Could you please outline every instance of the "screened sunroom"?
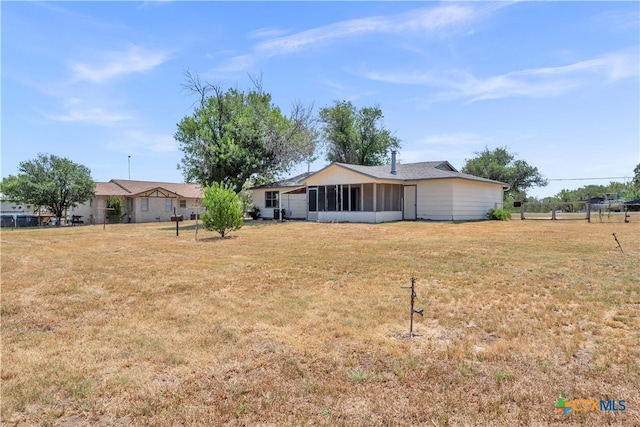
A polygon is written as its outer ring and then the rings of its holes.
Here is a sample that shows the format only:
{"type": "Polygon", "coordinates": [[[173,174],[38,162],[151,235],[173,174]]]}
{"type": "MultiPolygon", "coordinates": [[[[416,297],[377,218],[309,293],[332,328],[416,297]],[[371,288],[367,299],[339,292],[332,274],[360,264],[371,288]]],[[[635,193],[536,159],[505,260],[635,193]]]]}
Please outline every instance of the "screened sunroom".
{"type": "Polygon", "coordinates": [[[402,220],[402,203],[403,185],[388,183],[354,183],[350,184],[313,185],[307,186],[307,219],[313,221],[378,222],[402,220]]]}

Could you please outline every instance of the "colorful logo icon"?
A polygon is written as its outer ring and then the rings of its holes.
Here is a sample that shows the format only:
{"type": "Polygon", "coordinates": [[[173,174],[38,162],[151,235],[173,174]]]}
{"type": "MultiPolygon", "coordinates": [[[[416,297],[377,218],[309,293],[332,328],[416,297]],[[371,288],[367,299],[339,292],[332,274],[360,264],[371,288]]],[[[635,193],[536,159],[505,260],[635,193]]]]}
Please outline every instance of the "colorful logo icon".
{"type": "Polygon", "coordinates": [[[622,412],[626,410],[626,400],[606,400],[576,399],[571,401],[567,401],[563,398],[559,397],[557,402],[553,407],[559,410],[562,410],[564,415],[567,415],[570,411],[581,412],[590,412],[613,411],[618,411],[622,412]]]}
{"type": "Polygon", "coordinates": [[[564,415],[567,415],[573,408],[572,409],[572,404],[568,402],[565,402],[564,398],[560,397],[559,396],[558,401],[554,407],[560,410],[563,410],[564,415]]]}

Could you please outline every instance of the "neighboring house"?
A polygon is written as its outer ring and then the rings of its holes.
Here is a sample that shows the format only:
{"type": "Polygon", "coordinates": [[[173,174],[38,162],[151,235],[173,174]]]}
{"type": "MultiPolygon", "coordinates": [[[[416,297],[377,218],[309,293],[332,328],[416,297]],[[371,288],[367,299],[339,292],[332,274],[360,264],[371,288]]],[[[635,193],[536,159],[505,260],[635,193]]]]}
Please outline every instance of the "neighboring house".
{"type": "Polygon", "coordinates": [[[0,193],[0,214],[5,215],[37,215],[37,211],[36,207],[32,205],[14,201],[6,197],[4,194],[0,193]]]}
{"type": "Polygon", "coordinates": [[[286,213],[286,217],[292,219],[307,219],[307,213],[306,209],[307,205],[306,190],[304,180],[313,173],[310,172],[301,174],[291,178],[266,185],[255,187],[251,189],[254,206],[260,209],[261,217],[265,219],[279,219],[283,208],[286,213]]]}
{"type": "MultiPolygon", "coordinates": [[[[334,163],[298,181],[298,185],[294,191],[306,193],[305,207],[307,220],[375,223],[393,221],[418,219],[448,221],[486,219],[487,212],[491,209],[503,207],[503,192],[509,188],[508,184],[458,172],[448,161],[396,164],[394,154],[391,165],[381,166],[364,166],[339,163],[334,163]]],[[[262,190],[254,193],[254,203],[263,203],[261,199],[269,200],[282,195],[267,195],[262,190]]],[[[273,191],[280,192],[283,187],[272,187],[273,191]]]]}
{"type": "Polygon", "coordinates": [[[38,225],[38,216],[40,213],[36,207],[32,205],[13,201],[7,198],[4,194],[0,193],[0,227],[13,227],[36,226],[38,225]]]}
{"type": "Polygon", "coordinates": [[[84,224],[89,222],[100,223],[105,222],[106,202],[108,197],[113,196],[122,197],[124,204],[124,216],[121,221],[125,222],[138,223],[160,221],[170,221],[175,211],[176,215],[182,215],[184,219],[195,219],[195,215],[201,211],[201,201],[204,195],[202,187],[196,184],[186,184],[124,180],[114,179],[108,182],[96,182],[95,198],[84,204],[73,208],[70,214],[81,216],[84,224]]]}

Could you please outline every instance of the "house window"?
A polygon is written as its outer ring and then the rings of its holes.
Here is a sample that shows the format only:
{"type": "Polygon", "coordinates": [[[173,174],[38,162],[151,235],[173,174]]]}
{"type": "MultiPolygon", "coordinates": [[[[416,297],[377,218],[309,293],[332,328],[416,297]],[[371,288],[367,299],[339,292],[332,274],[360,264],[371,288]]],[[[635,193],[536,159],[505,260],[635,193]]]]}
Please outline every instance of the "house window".
{"type": "Polygon", "coordinates": [[[268,208],[279,208],[279,191],[269,191],[265,192],[265,207],[268,208]]]}
{"type": "Polygon", "coordinates": [[[172,210],[172,199],[168,198],[166,199],[165,200],[165,212],[171,212],[172,210]]]}
{"type": "Polygon", "coordinates": [[[187,203],[186,200],[180,200],[179,205],[180,208],[185,208],[187,207],[187,203]]]}
{"type": "Polygon", "coordinates": [[[141,210],[144,211],[148,211],[149,209],[149,202],[148,198],[141,198],[141,210]]]}

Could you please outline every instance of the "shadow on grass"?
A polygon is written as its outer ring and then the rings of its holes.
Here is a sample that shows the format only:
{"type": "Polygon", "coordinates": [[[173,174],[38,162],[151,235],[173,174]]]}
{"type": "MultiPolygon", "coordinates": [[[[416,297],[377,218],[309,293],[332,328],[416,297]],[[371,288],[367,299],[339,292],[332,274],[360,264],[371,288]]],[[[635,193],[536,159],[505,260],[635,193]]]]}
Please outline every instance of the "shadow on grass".
{"type": "MultiPolygon", "coordinates": [[[[245,220],[242,227],[255,227],[268,226],[272,225],[281,224],[280,222],[272,220],[245,220]]],[[[193,223],[183,226],[184,222],[179,225],[179,230],[190,231],[195,231],[196,228],[195,221],[189,221],[193,223]]],[[[175,231],[176,227],[173,222],[171,226],[164,227],[159,230],[165,231],[169,231],[171,230],[175,231]]],[[[201,222],[199,222],[198,227],[199,230],[205,230],[201,222]]],[[[289,222],[286,221],[282,223],[289,222]]]]}
{"type": "Polygon", "coordinates": [[[198,238],[198,242],[214,242],[214,243],[218,242],[222,242],[236,239],[239,236],[235,235],[230,235],[223,237],[219,235],[215,236],[212,236],[208,237],[198,238]]]}

